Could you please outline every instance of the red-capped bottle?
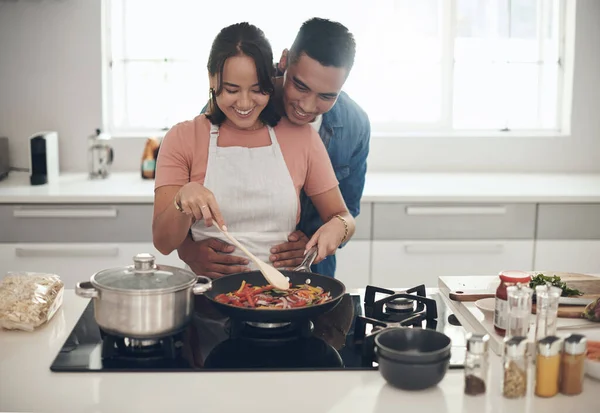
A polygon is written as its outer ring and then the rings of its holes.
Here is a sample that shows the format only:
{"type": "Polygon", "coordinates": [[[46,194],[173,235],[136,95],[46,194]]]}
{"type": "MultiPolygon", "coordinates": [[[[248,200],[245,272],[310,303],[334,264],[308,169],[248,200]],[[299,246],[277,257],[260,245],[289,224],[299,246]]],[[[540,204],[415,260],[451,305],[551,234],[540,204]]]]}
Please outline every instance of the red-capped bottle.
{"type": "Polygon", "coordinates": [[[495,298],[494,327],[496,332],[501,336],[505,336],[508,320],[507,287],[520,283],[528,286],[531,279],[531,275],[525,271],[513,270],[503,271],[499,273],[500,283],[496,289],[495,298]]]}

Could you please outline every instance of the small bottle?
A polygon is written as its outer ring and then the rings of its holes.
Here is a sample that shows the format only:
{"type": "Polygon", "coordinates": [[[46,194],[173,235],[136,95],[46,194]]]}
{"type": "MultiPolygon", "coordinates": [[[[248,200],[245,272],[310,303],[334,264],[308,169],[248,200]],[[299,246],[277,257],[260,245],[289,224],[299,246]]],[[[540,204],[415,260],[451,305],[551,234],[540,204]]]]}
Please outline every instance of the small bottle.
{"type": "Polygon", "coordinates": [[[576,334],[572,334],[564,340],[563,351],[561,358],[561,366],[560,393],[567,395],[575,395],[580,394],[583,390],[584,370],[584,363],[587,346],[587,339],[582,335],[576,334]]]}
{"type": "Polygon", "coordinates": [[[505,336],[509,338],[515,336],[523,336],[527,337],[532,316],[532,302],[533,290],[525,285],[517,282],[517,285],[507,287],[507,324],[505,336]]]}
{"type": "Polygon", "coordinates": [[[537,341],[548,336],[552,336],[556,334],[556,327],[558,311],[559,299],[562,293],[562,289],[551,285],[549,282],[545,285],[536,287],[536,332],[535,337],[537,341]]]}
{"type": "Polygon", "coordinates": [[[540,397],[551,397],[557,394],[559,390],[561,355],[561,349],[562,343],[560,338],[556,336],[547,336],[537,342],[536,373],[536,379],[535,394],[540,397]]]}
{"type": "Polygon", "coordinates": [[[488,350],[489,334],[482,335],[469,333],[467,336],[467,349],[465,359],[465,364],[464,368],[465,380],[464,392],[468,395],[477,395],[486,393],[488,374],[488,350]]]}
{"type": "Polygon", "coordinates": [[[501,336],[505,336],[507,326],[508,318],[507,288],[515,285],[518,283],[527,284],[531,281],[531,276],[529,273],[522,271],[502,271],[499,275],[500,282],[496,290],[495,295],[494,327],[497,334],[501,336]]]}
{"type": "Polygon", "coordinates": [[[525,397],[527,390],[527,370],[528,366],[527,347],[527,337],[523,336],[515,336],[504,339],[504,355],[503,366],[504,370],[503,381],[503,396],[507,398],[516,398],[525,397]]]}

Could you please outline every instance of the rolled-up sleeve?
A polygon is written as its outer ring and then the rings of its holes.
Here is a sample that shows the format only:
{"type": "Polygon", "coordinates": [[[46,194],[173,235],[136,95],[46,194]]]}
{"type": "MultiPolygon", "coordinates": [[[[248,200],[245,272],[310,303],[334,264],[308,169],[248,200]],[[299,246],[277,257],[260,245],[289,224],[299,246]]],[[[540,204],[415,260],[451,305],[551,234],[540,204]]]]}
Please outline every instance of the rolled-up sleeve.
{"type": "Polygon", "coordinates": [[[155,179],[155,189],[167,185],[174,185],[183,186],[190,181],[190,174],[191,166],[189,156],[191,151],[186,146],[185,134],[182,125],[179,124],[172,127],[166,134],[161,143],[157,160],[155,179]]]}
{"type": "Polygon", "coordinates": [[[307,174],[304,186],[304,192],[310,197],[323,193],[336,187],[338,183],[330,158],[324,145],[318,133],[311,128],[310,144],[308,148],[307,159],[307,174]]]}

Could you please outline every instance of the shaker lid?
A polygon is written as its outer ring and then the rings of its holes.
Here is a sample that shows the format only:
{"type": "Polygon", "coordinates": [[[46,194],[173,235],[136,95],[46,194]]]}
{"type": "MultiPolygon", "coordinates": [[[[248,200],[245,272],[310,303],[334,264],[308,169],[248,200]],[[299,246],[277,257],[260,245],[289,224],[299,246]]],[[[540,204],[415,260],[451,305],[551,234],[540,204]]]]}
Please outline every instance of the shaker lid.
{"type": "Polygon", "coordinates": [[[511,357],[519,357],[524,356],[527,349],[527,337],[521,336],[513,336],[505,339],[504,344],[504,348],[505,354],[511,357]]]}
{"type": "Polygon", "coordinates": [[[565,353],[574,355],[578,355],[586,352],[587,348],[587,340],[585,336],[578,334],[572,334],[564,340],[564,349],[565,353]]]}
{"type": "Polygon", "coordinates": [[[160,265],[155,264],[155,257],[148,253],[140,253],[133,257],[134,264],[129,266],[113,268],[104,270],[92,275],[91,282],[101,288],[122,291],[137,293],[142,293],[146,291],[157,292],[164,292],[175,291],[187,288],[195,283],[197,277],[190,271],[176,267],[160,265]]]}
{"type": "Polygon", "coordinates": [[[537,342],[537,348],[540,355],[548,357],[549,356],[553,356],[558,355],[560,351],[562,346],[562,341],[560,337],[554,336],[548,336],[541,339],[537,342]]]}
{"type": "Polygon", "coordinates": [[[473,354],[482,354],[486,353],[488,349],[489,335],[487,334],[479,334],[469,333],[467,336],[467,351],[473,354]]]}
{"type": "Polygon", "coordinates": [[[516,285],[512,286],[510,286],[506,288],[507,294],[516,297],[529,297],[533,295],[533,289],[532,289],[526,285],[528,284],[517,283],[516,285]]]}
{"type": "Polygon", "coordinates": [[[549,282],[544,285],[539,285],[535,287],[535,292],[537,297],[544,297],[555,298],[560,297],[562,293],[562,289],[558,287],[554,286],[552,286],[549,282]]]}

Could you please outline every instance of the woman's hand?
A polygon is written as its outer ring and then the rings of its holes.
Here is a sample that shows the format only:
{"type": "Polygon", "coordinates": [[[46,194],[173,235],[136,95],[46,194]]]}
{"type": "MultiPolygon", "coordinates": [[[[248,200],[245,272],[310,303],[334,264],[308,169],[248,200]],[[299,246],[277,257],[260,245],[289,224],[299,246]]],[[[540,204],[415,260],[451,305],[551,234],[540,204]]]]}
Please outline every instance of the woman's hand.
{"type": "Polygon", "coordinates": [[[182,212],[188,215],[193,216],[196,221],[204,219],[207,228],[213,225],[213,218],[222,229],[225,223],[214,195],[211,191],[202,185],[196,182],[190,182],[180,188],[175,197],[176,204],[181,208],[182,212]]]}
{"type": "Polygon", "coordinates": [[[347,231],[346,226],[342,220],[336,217],[333,217],[318,229],[306,245],[306,251],[308,251],[315,245],[317,245],[318,253],[314,261],[315,264],[320,262],[328,256],[333,255],[344,240],[345,235],[347,235],[347,231]]]}

